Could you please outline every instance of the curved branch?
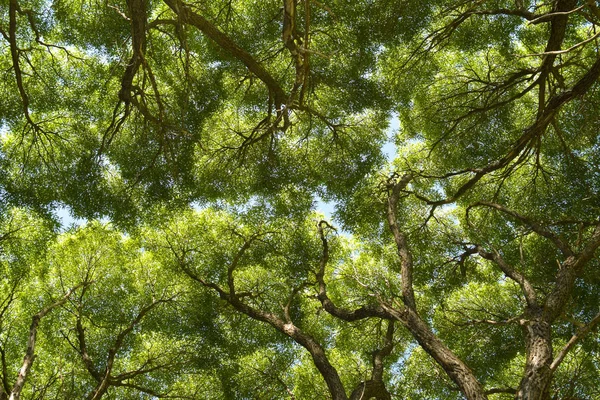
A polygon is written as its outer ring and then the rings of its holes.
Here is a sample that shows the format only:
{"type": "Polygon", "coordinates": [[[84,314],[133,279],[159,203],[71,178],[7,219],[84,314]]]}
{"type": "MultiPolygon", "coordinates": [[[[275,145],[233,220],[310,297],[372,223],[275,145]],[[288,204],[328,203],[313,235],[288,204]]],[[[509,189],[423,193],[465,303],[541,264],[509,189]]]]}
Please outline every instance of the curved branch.
{"type": "MultiPolygon", "coordinates": [[[[235,288],[233,285],[233,278],[231,275],[239,259],[250,245],[251,241],[246,240],[244,244],[228,268],[229,291],[225,291],[215,284],[205,281],[192,271],[185,263],[182,255],[178,254],[174,247],[167,238],[167,242],[183,271],[191,278],[205,287],[213,289],[219,294],[220,298],[228,302],[233,308],[255,320],[267,323],[299,344],[307,350],[311,355],[315,365],[324,379],[328,387],[333,400],[347,400],[347,396],[339,375],[337,371],[329,361],[322,346],[310,335],[304,332],[290,321],[286,321],[279,317],[273,313],[261,310],[243,302],[241,294],[235,292],[235,288]]],[[[254,239],[260,236],[255,234],[254,239]]]]}
{"type": "Polygon", "coordinates": [[[550,323],[560,316],[569,300],[577,277],[585,266],[593,257],[600,244],[600,224],[598,222],[590,239],[581,252],[576,256],[569,257],[561,264],[559,264],[559,269],[556,275],[554,287],[546,299],[544,306],[544,318],[550,323]]]}
{"type": "Polygon", "coordinates": [[[397,253],[400,260],[401,270],[403,303],[410,309],[415,310],[416,304],[413,286],[413,277],[412,279],[413,269],[412,256],[408,248],[407,240],[405,234],[399,229],[397,221],[397,209],[401,191],[405,189],[408,184],[413,178],[412,173],[407,173],[398,180],[395,176],[389,179],[387,185],[389,192],[387,203],[387,219],[389,227],[393,235],[397,248],[397,253]]]}
{"type": "Polygon", "coordinates": [[[20,50],[17,45],[17,40],[16,36],[17,32],[17,24],[16,15],[20,8],[17,0],[9,0],[9,26],[8,41],[9,41],[11,57],[17,86],[22,103],[24,116],[29,124],[35,129],[37,129],[37,124],[32,120],[29,109],[30,100],[24,86],[21,67],[20,66],[20,50]]]}
{"type": "Polygon", "coordinates": [[[310,335],[304,332],[299,328],[290,322],[285,322],[274,314],[260,310],[242,302],[237,296],[232,296],[225,294],[225,300],[237,310],[256,320],[268,323],[280,332],[289,337],[306,349],[311,355],[314,363],[327,385],[333,400],[346,400],[347,396],[339,375],[337,371],[329,361],[322,346],[310,335]]]}
{"type": "MultiPolygon", "coordinates": [[[[152,302],[148,305],[143,307],[133,320],[129,324],[129,325],[118,334],[112,347],[109,349],[105,367],[102,376],[93,392],[88,396],[92,400],[98,400],[105,394],[109,387],[114,384],[114,380],[112,376],[112,371],[117,353],[122,347],[125,339],[140,322],[150,311],[160,304],[172,301],[172,299],[166,299],[162,298],[152,302]]],[[[95,369],[92,365],[92,371],[96,371],[95,369]]],[[[97,374],[94,377],[96,378],[101,375],[97,374]]]]}
{"type": "MultiPolygon", "coordinates": [[[[535,145],[535,143],[545,132],[547,127],[552,121],[562,106],[577,97],[584,96],[600,76],[600,56],[590,68],[571,88],[553,96],[538,114],[536,121],[523,131],[523,133],[508,152],[502,157],[481,168],[469,170],[475,175],[457,189],[453,194],[446,198],[441,200],[431,200],[423,196],[416,196],[420,199],[435,208],[436,207],[455,202],[485,176],[491,173],[506,167],[516,159],[518,163],[524,160],[523,153],[535,145]]],[[[556,50],[556,44],[559,40],[552,37],[545,51],[552,51],[556,50]]],[[[557,55],[547,55],[544,64],[549,63],[548,59],[557,55]]],[[[558,16],[555,18],[567,18],[567,16],[558,16]]],[[[562,40],[561,38],[558,49],[562,40]]]]}
{"type": "Polygon", "coordinates": [[[384,338],[384,344],[382,348],[373,352],[373,366],[371,379],[363,382],[357,386],[350,396],[350,400],[358,400],[375,398],[381,400],[391,400],[391,396],[383,381],[383,360],[386,356],[390,355],[393,349],[394,320],[389,320],[384,338]]]}
{"type": "Polygon", "coordinates": [[[449,377],[456,383],[460,390],[468,400],[486,400],[487,396],[484,391],[482,386],[470,368],[445,345],[414,310],[408,308],[404,311],[397,310],[383,302],[382,307],[389,315],[403,324],[410,332],[420,345],[444,370],[449,377]]]}
{"type": "Polygon", "coordinates": [[[401,193],[413,177],[410,172],[399,178],[395,175],[388,179],[387,186],[389,192],[387,204],[387,221],[396,243],[398,255],[400,259],[403,301],[406,306],[405,310],[399,311],[383,303],[381,305],[385,312],[405,325],[424,350],[443,368],[451,379],[457,384],[464,395],[470,400],[478,400],[487,399],[482,386],[468,366],[447,347],[432,331],[417,313],[412,276],[413,270],[412,255],[408,248],[407,239],[405,235],[399,228],[397,221],[397,208],[401,193]]]}
{"type": "Polygon", "coordinates": [[[144,0],[128,0],[127,3],[129,11],[131,23],[132,45],[132,56],[127,66],[121,81],[121,89],[119,93],[119,99],[127,104],[131,101],[131,96],[133,79],[139,68],[142,64],[146,48],[146,30],[147,18],[146,5],[144,0]]]}
{"type": "Polygon", "coordinates": [[[594,255],[596,251],[600,245],[600,222],[595,227],[594,231],[592,234],[592,236],[577,258],[573,266],[577,270],[581,269],[594,255]]]}
{"type": "Polygon", "coordinates": [[[19,400],[21,392],[23,388],[29,372],[33,364],[35,357],[35,348],[37,336],[37,329],[41,319],[54,309],[64,304],[77,289],[90,284],[90,282],[84,282],[72,288],[59,300],[50,305],[47,306],[32,317],[32,322],[30,327],[26,353],[16,381],[12,389],[9,400],[19,400]]]}
{"type": "Polygon", "coordinates": [[[529,281],[525,277],[525,276],[509,265],[497,251],[491,252],[486,251],[482,246],[476,244],[476,249],[478,253],[482,258],[495,262],[506,276],[519,284],[527,302],[528,306],[538,308],[537,296],[535,290],[529,281]]]}
{"type": "Polygon", "coordinates": [[[164,0],[165,4],[171,8],[178,16],[181,22],[187,23],[194,26],[227,52],[245,64],[247,68],[263,82],[274,96],[276,104],[278,107],[286,103],[287,96],[279,84],[269,72],[245,50],[239,46],[228,36],[222,32],[204,17],[194,12],[190,6],[180,0],[164,0]]]}
{"type": "Polygon", "coordinates": [[[561,350],[551,364],[550,369],[554,372],[562,362],[571,349],[583,338],[600,323],[600,313],[598,313],[588,324],[578,330],[561,350]]]}
{"type": "Polygon", "coordinates": [[[323,309],[333,316],[342,320],[349,322],[355,321],[372,317],[376,317],[384,319],[390,319],[389,315],[379,306],[368,305],[352,311],[341,308],[335,305],[328,296],[326,290],[327,286],[324,280],[325,269],[329,258],[329,246],[324,231],[324,226],[328,226],[327,222],[321,220],[318,225],[318,229],[322,244],[323,250],[320,262],[319,270],[316,274],[316,278],[318,285],[318,292],[317,299],[321,302],[323,309]]]}
{"type": "Polygon", "coordinates": [[[552,241],[558,249],[562,252],[565,257],[569,257],[574,254],[568,244],[564,242],[561,238],[535,221],[506,207],[499,204],[485,201],[479,201],[467,207],[466,212],[468,219],[468,214],[471,208],[482,206],[492,208],[502,212],[515,218],[527,226],[534,232],[552,241]]]}

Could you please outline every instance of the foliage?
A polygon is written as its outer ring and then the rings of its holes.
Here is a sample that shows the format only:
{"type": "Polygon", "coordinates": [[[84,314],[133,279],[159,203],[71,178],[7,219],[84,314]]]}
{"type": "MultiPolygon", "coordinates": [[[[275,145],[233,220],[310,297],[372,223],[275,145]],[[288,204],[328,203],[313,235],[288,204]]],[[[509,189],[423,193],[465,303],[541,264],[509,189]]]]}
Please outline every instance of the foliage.
{"type": "Polygon", "coordinates": [[[6,0],[0,7],[0,341],[0,399],[258,398],[263,399],[593,399],[600,398],[599,281],[600,211],[600,115],[598,31],[600,10],[594,1],[379,1],[120,0],[110,3],[85,0],[6,0]],[[87,222],[62,228],[57,220],[60,209],[87,222]],[[332,220],[318,213],[323,200],[335,206],[332,220]],[[395,147],[395,156],[386,158],[382,149],[395,147]]]}

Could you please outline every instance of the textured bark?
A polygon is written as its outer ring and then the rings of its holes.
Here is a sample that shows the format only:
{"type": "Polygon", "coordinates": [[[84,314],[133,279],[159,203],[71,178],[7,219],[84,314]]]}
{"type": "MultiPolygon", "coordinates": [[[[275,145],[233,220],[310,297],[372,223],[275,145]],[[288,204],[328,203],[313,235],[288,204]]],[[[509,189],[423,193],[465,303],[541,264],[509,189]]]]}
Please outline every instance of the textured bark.
{"type": "Polygon", "coordinates": [[[390,307],[384,306],[386,310],[406,327],[424,350],[439,364],[458,387],[468,400],[486,400],[487,396],[482,386],[468,366],[445,345],[431,330],[415,311],[408,309],[403,312],[397,310],[390,307]]]}
{"type": "Polygon", "coordinates": [[[328,388],[333,400],[345,400],[348,398],[338,373],[329,361],[322,346],[309,335],[305,333],[291,322],[286,322],[274,314],[258,310],[240,301],[235,295],[233,296],[221,290],[219,294],[224,299],[230,303],[234,308],[243,313],[256,320],[266,322],[302,346],[310,353],[314,363],[327,384],[328,388]]]}
{"type": "Polygon", "coordinates": [[[401,191],[403,191],[413,177],[413,174],[407,174],[397,181],[391,180],[387,189],[391,191],[388,198],[387,217],[388,224],[396,243],[398,257],[399,257],[401,269],[401,278],[403,301],[408,308],[413,310],[417,309],[413,287],[413,272],[412,255],[408,247],[406,236],[399,228],[397,221],[397,207],[401,191]]]}
{"type": "Polygon", "coordinates": [[[397,222],[398,206],[401,191],[405,189],[412,178],[412,174],[406,174],[398,180],[394,178],[388,181],[388,188],[387,221],[396,243],[398,256],[400,260],[402,284],[402,299],[407,309],[400,311],[383,304],[385,311],[403,324],[426,352],[437,362],[457,385],[468,400],[477,400],[488,399],[483,388],[469,367],[446,346],[432,331],[418,314],[416,307],[416,303],[413,286],[413,267],[412,256],[407,241],[406,235],[401,230],[397,222]]]}
{"type": "Polygon", "coordinates": [[[132,45],[132,56],[126,68],[121,81],[121,89],[119,93],[119,99],[127,104],[131,101],[131,96],[133,80],[137,72],[143,61],[146,49],[146,27],[147,19],[146,4],[144,0],[128,0],[127,2],[131,23],[132,45]]]}
{"type": "Polygon", "coordinates": [[[385,387],[384,383],[380,381],[369,380],[360,384],[350,395],[350,400],[365,400],[374,398],[378,400],[391,400],[391,396],[385,387]]]}
{"type": "MultiPolygon", "coordinates": [[[[547,297],[542,309],[527,309],[523,325],[525,332],[527,355],[525,370],[516,398],[526,400],[545,400],[550,398],[550,386],[552,381],[553,373],[557,366],[553,362],[552,336],[551,329],[552,324],[563,312],[571,297],[576,278],[585,265],[593,256],[600,244],[600,225],[597,225],[590,240],[579,255],[568,257],[561,265],[556,275],[554,287],[547,297]]],[[[565,357],[566,353],[561,352],[561,357],[565,357]]]]}
{"type": "Polygon", "coordinates": [[[338,373],[336,369],[332,366],[326,356],[323,348],[311,337],[290,323],[279,326],[278,322],[275,327],[279,330],[287,335],[308,350],[311,355],[315,365],[323,377],[327,385],[333,400],[345,400],[348,398],[338,373]]]}
{"type": "Polygon", "coordinates": [[[393,348],[394,320],[388,321],[388,325],[384,340],[384,346],[380,349],[374,352],[372,362],[373,366],[371,379],[360,383],[350,395],[350,400],[358,400],[374,398],[381,400],[391,400],[391,395],[387,389],[383,380],[383,359],[390,354],[393,348]]]}
{"type": "Polygon", "coordinates": [[[559,13],[551,17],[550,22],[550,35],[545,49],[539,76],[537,80],[539,85],[538,100],[538,117],[541,117],[544,113],[546,105],[546,84],[557,56],[554,52],[560,50],[565,37],[566,28],[569,15],[564,13],[572,10],[576,6],[577,0],[558,0],[555,4],[552,14],[559,13]]]}
{"type": "Polygon", "coordinates": [[[553,353],[551,335],[551,325],[542,318],[541,310],[531,310],[526,313],[526,319],[522,324],[525,335],[526,351],[526,363],[523,377],[516,395],[516,399],[529,400],[546,400],[550,398],[550,389],[552,378],[552,371],[550,367],[553,359],[553,353]]]}

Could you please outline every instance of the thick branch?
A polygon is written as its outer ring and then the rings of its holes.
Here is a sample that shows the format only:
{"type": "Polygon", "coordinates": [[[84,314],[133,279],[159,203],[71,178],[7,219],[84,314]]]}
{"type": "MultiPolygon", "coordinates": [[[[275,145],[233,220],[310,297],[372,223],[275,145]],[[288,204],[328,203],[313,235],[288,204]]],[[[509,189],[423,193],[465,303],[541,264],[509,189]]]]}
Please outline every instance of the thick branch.
{"type": "Polygon", "coordinates": [[[316,274],[316,278],[318,285],[318,293],[317,297],[326,311],[337,318],[350,322],[372,317],[377,317],[385,319],[389,319],[389,317],[380,306],[374,306],[368,305],[352,311],[341,308],[335,305],[328,296],[326,290],[327,286],[324,280],[325,269],[328,262],[329,254],[329,246],[324,231],[324,226],[327,226],[327,222],[321,221],[318,226],[319,234],[322,242],[323,250],[320,262],[319,270],[316,274]]]}
{"type": "Polygon", "coordinates": [[[477,244],[476,248],[479,255],[485,259],[492,261],[497,264],[506,276],[519,284],[529,307],[538,307],[537,296],[533,287],[523,274],[511,267],[502,257],[497,251],[492,252],[488,252],[477,244]]]}
{"type": "Polygon", "coordinates": [[[446,346],[431,330],[416,312],[417,311],[408,308],[404,311],[399,311],[388,305],[382,304],[384,310],[401,323],[408,329],[419,344],[444,370],[448,375],[457,385],[468,400],[484,400],[488,398],[484,392],[483,388],[469,367],[446,346]]]}
{"type": "Polygon", "coordinates": [[[178,16],[181,22],[193,25],[223,49],[246,65],[250,72],[257,76],[267,86],[269,90],[274,96],[277,107],[286,103],[286,97],[285,93],[278,83],[269,72],[246,51],[239,46],[229,37],[202,16],[196,13],[186,4],[180,0],[163,0],[178,16]]]}
{"type": "Polygon", "coordinates": [[[483,206],[493,208],[513,217],[520,221],[528,227],[534,232],[552,241],[558,249],[562,252],[565,257],[569,257],[574,254],[568,244],[564,242],[561,238],[538,223],[527,217],[503,206],[499,204],[483,201],[479,201],[469,206],[466,211],[468,216],[469,210],[474,207],[483,206]]]}
{"type": "Polygon", "coordinates": [[[18,400],[25,383],[26,379],[35,359],[35,349],[37,334],[37,329],[41,319],[54,309],[60,306],[66,302],[73,292],[90,283],[82,283],[72,288],[59,300],[44,308],[32,317],[32,321],[29,332],[26,353],[16,381],[11,392],[9,399],[12,400],[18,400]]]}
{"type": "MultiPolygon", "coordinates": [[[[230,291],[226,291],[222,289],[216,284],[206,281],[193,272],[185,263],[182,256],[177,253],[173,245],[169,243],[170,248],[184,272],[191,278],[205,287],[213,289],[219,294],[220,298],[226,301],[238,311],[246,315],[255,320],[267,323],[305,348],[311,355],[314,363],[324,379],[334,400],[346,400],[347,396],[337,370],[332,366],[328,359],[322,346],[310,336],[297,327],[290,321],[285,321],[273,313],[264,311],[251,306],[243,302],[240,295],[234,291],[234,285],[229,286],[230,291]]],[[[227,269],[232,271],[231,264],[227,269]]],[[[243,254],[238,252],[240,258],[243,254]]],[[[250,245],[248,241],[245,244],[250,245]]],[[[239,262],[239,257],[236,262],[239,262]]]]}
{"type": "Polygon", "coordinates": [[[553,361],[549,368],[554,372],[562,362],[571,349],[583,338],[600,323],[600,313],[598,313],[588,324],[578,330],[561,350],[553,361]]]}
{"type": "MultiPolygon", "coordinates": [[[[307,71],[304,60],[306,53],[297,43],[301,43],[301,39],[298,34],[296,28],[296,0],[283,0],[284,5],[283,10],[284,11],[283,20],[282,38],[285,46],[288,50],[294,61],[296,71],[295,82],[288,101],[288,105],[291,105],[294,101],[298,90],[305,82],[305,74],[307,71]]],[[[305,34],[308,35],[308,30],[305,34]]]]}
{"type": "Polygon", "coordinates": [[[146,31],[147,17],[145,0],[128,0],[127,3],[129,11],[131,23],[132,45],[132,56],[127,66],[121,81],[121,89],[119,93],[119,99],[127,104],[131,101],[132,86],[134,77],[142,63],[146,48],[146,31]]]}
{"type": "Polygon", "coordinates": [[[78,350],[81,356],[85,366],[88,371],[93,378],[99,383],[102,379],[102,375],[97,371],[91,358],[87,350],[87,346],[85,336],[85,331],[81,322],[81,318],[78,318],[76,326],[78,342],[79,342],[79,348],[78,350]]]}
{"type": "Polygon", "coordinates": [[[271,313],[262,311],[248,305],[242,302],[236,297],[232,297],[226,294],[225,299],[237,310],[256,320],[268,323],[279,331],[283,333],[305,348],[311,355],[314,363],[324,379],[334,400],[346,400],[347,396],[337,370],[332,366],[328,359],[322,346],[309,335],[304,332],[292,323],[285,323],[282,319],[271,313]]]}
{"type": "Polygon", "coordinates": [[[18,90],[22,101],[24,115],[28,122],[33,126],[35,125],[31,118],[29,111],[29,97],[25,89],[22,77],[22,73],[20,65],[19,54],[20,51],[17,45],[16,33],[17,29],[17,25],[16,14],[19,9],[19,6],[17,0],[9,0],[9,40],[12,62],[18,90]]]}
{"type": "Polygon", "coordinates": [[[546,299],[544,306],[544,319],[550,323],[560,316],[570,298],[574,286],[575,280],[583,268],[592,258],[600,245],[600,222],[596,226],[590,239],[581,252],[576,256],[572,256],[568,258],[561,264],[555,279],[555,284],[552,290],[546,299]]]}
{"type": "Polygon", "coordinates": [[[401,191],[405,189],[413,176],[409,173],[397,180],[395,176],[388,180],[387,188],[389,192],[388,199],[387,216],[388,224],[395,240],[401,265],[402,289],[403,299],[406,309],[401,311],[395,309],[382,302],[381,306],[386,313],[405,325],[424,350],[431,355],[436,362],[441,366],[469,400],[479,400],[487,398],[480,383],[466,364],[451,351],[431,330],[417,313],[413,285],[412,275],[413,271],[412,256],[409,250],[405,234],[399,229],[397,221],[397,208],[401,191]]]}
{"type": "Polygon", "coordinates": [[[547,105],[539,115],[534,123],[524,130],[522,135],[515,143],[511,149],[501,158],[481,168],[469,170],[475,175],[462,185],[450,196],[441,200],[431,200],[421,196],[417,196],[422,200],[435,207],[453,203],[470,189],[486,175],[501,169],[507,166],[527,149],[531,148],[532,144],[545,133],[546,129],[562,106],[577,97],[583,96],[600,77],[600,56],[584,76],[583,76],[574,84],[572,88],[554,96],[549,100],[547,105]]]}
{"type": "Polygon", "coordinates": [[[0,388],[0,400],[6,400],[11,389],[8,380],[8,370],[7,366],[6,353],[4,347],[0,347],[0,359],[2,363],[2,378],[0,388]]]}
{"type": "Polygon", "coordinates": [[[394,321],[388,321],[388,324],[385,336],[384,337],[384,346],[380,349],[374,353],[373,360],[373,366],[372,379],[377,381],[381,381],[383,377],[383,359],[391,354],[393,347],[394,321]]]}
{"type": "Polygon", "coordinates": [[[413,177],[409,172],[396,182],[395,177],[388,181],[388,189],[390,192],[387,203],[387,221],[394,238],[397,248],[397,253],[400,260],[402,284],[402,290],[403,300],[406,306],[412,310],[416,310],[416,305],[413,287],[413,277],[412,279],[413,269],[412,256],[408,248],[407,240],[405,234],[399,229],[397,221],[397,209],[401,191],[405,188],[413,177]]]}

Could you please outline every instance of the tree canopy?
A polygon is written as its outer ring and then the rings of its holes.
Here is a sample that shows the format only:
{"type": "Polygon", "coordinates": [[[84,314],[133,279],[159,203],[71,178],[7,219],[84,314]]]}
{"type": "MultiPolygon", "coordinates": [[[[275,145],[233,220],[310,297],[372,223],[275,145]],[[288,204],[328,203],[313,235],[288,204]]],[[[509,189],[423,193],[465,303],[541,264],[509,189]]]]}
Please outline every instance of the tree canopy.
{"type": "Polygon", "coordinates": [[[595,250],[600,246],[600,9],[596,1],[560,0],[545,1],[273,0],[2,0],[0,16],[0,399],[326,399],[506,399],[537,400],[600,399],[600,362],[600,264],[595,250]],[[86,224],[61,228],[57,212],[65,209],[86,224]],[[336,208],[331,219],[317,211],[324,200],[336,208]],[[395,147],[392,158],[382,150],[395,147]]]}

